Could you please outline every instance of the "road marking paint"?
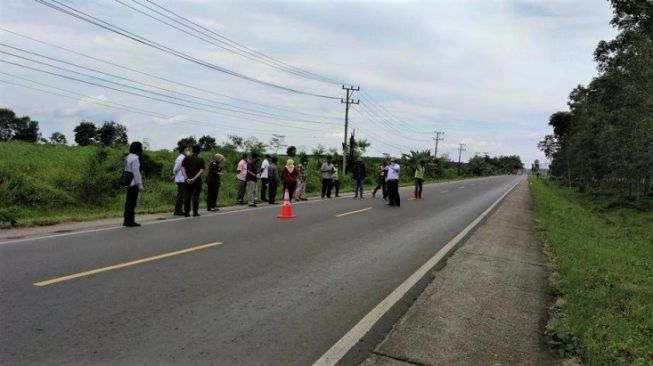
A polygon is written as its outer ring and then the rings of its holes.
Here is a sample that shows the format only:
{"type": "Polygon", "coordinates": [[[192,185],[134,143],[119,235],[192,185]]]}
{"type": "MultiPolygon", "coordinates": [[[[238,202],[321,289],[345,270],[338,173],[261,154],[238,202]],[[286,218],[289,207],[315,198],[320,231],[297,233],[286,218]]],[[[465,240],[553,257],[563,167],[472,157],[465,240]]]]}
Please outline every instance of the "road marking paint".
{"type": "Polygon", "coordinates": [[[368,207],[363,209],[338,214],[334,215],[337,217],[342,217],[350,215],[367,211],[372,210],[372,207],[368,207]]]}
{"type": "Polygon", "coordinates": [[[464,186],[461,186],[457,187],[457,189],[462,189],[466,187],[464,186]]]}
{"type": "Polygon", "coordinates": [[[78,278],[123,268],[131,266],[174,256],[191,252],[221,245],[222,245],[221,241],[212,243],[206,244],[185,249],[145,258],[96,269],[51,279],[34,283],[33,285],[41,287],[78,278]]]}
{"type": "Polygon", "coordinates": [[[412,198],[408,198],[408,200],[416,200],[416,198],[414,197],[410,197],[412,198]]]}
{"type": "Polygon", "coordinates": [[[512,186],[503,194],[489,207],[442,248],[431,258],[401,284],[375,307],[339,340],[314,363],[313,366],[329,366],[337,364],[347,353],[350,349],[360,341],[382,317],[389,310],[421,279],[441,260],[446,257],[449,252],[454,249],[459,242],[477,225],[521,182],[521,180],[512,186]]]}
{"type": "Polygon", "coordinates": [[[447,193],[450,191],[448,190],[444,190],[440,191],[440,193],[447,193]]]}

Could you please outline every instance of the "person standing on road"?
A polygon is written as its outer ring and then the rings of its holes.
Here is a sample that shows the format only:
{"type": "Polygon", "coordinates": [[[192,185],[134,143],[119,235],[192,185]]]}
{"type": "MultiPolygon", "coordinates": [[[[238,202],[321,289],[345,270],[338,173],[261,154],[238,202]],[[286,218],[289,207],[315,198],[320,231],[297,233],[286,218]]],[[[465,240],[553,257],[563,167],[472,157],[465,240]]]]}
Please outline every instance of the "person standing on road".
{"type": "Polygon", "coordinates": [[[386,168],[387,172],[387,176],[386,180],[387,184],[387,190],[389,202],[388,205],[391,206],[400,207],[399,185],[399,181],[400,165],[396,163],[395,159],[391,159],[387,167],[386,168]]]}
{"type": "Polygon", "coordinates": [[[332,185],[335,191],[335,197],[339,197],[340,182],[339,179],[339,173],[337,164],[333,164],[334,170],[333,168],[332,179],[332,185]]]}
{"type": "Polygon", "coordinates": [[[307,199],[306,193],[308,173],[308,161],[302,161],[298,168],[298,183],[295,198],[296,202],[298,200],[306,201],[307,199]]]}
{"type": "Polygon", "coordinates": [[[124,171],[132,174],[132,180],[126,188],[126,198],[124,210],[124,217],[123,226],[130,227],[137,227],[142,226],[135,222],[135,209],[139,192],[143,190],[143,186],[142,177],[140,171],[140,159],[143,154],[142,144],[137,141],[131,143],[129,149],[129,153],[125,159],[125,164],[124,171]]]}
{"type": "Polygon", "coordinates": [[[257,165],[259,158],[257,153],[251,153],[251,156],[247,163],[246,170],[246,176],[247,194],[249,207],[256,207],[257,182],[260,175],[257,169],[257,165]]]}
{"type": "Polygon", "coordinates": [[[280,178],[279,171],[277,163],[278,163],[278,159],[276,156],[271,158],[271,162],[269,163],[268,172],[268,203],[272,205],[276,203],[276,198],[278,187],[279,181],[280,183],[280,178]]]}
{"type": "Polygon", "coordinates": [[[185,198],[184,209],[184,217],[190,217],[191,202],[192,204],[193,216],[196,217],[200,216],[199,212],[199,198],[202,186],[202,181],[201,177],[206,169],[205,163],[203,159],[198,156],[201,151],[200,145],[197,145],[192,147],[192,154],[186,157],[182,163],[182,172],[186,180],[187,193],[185,198]]]}
{"type": "Polygon", "coordinates": [[[214,159],[209,165],[207,179],[207,211],[219,211],[218,205],[218,201],[219,191],[221,185],[222,169],[222,163],[225,159],[223,155],[218,153],[214,155],[214,159]]]}
{"type": "Polygon", "coordinates": [[[422,194],[423,184],[425,172],[425,161],[421,160],[417,166],[415,170],[415,184],[414,197],[418,199],[422,199],[422,194]]]}
{"type": "Polygon", "coordinates": [[[267,194],[268,186],[267,188],[268,182],[268,168],[270,164],[271,155],[267,154],[266,154],[264,159],[261,165],[260,171],[261,183],[261,192],[260,194],[261,202],[266,202],[267,200],[266,196],[267,194]]]}
{"type": "Polygon", "coordinates": [[[285,167],[281,175],[281,179],[283,183],[284,195],[286,190],[288,190],[290,200],[292,200],[294,196],[295,191],[299,174],[297,169],[295,169],[294,162],[292,159],[288,159],[285,167]]]}
{"type": "Polygon", "coordinates": [[[387,192],[386,181],[387,169],[386,171],[387,162],[385,161],[377,167],[377,185],[374,190],[371,197],[375,197],[376,194],[379,189],[382,189],[383,199],[387,201],[387,192]]]}
{"type": "Polygon", "coordinates": [[[331,198],[331,193],[333,181],[332,178],[332,174],[334,171],[334,166],[331,161],[331,157],[330,156],[326,158],[326,162],[322,164],[321,169],[322,181],[321,198],[324,199],[326,194],[326,198],[331,198]]]}
{"type": "Polygon", "coordinates": [[[236,179],[237,187],[236,204],[240,205],[244,204],[244,199],[246,188],[247,166],[247,154],[243,154],[240,161],[238,163],[236,171],[236,179]]]}
{"type": "Polygon", "coordinates": [[[352,171],[352,177],[355,182],[355,194],[354,198],[363,198],[363,185],[366,178],[366,170],[365,166],[360,159],[353,164],[352,171]]]}
{"type": "Polygon", "coordinates": [[[173,169],[173,179],[176,184],[177,188],[177,193],[173,215],[178,216],[184,216],[183,208],[186,192],[186,186],[185,179],[181,171],[181,165],[183,161],[189,152],[187,147],[180,145],[178,148],[179,154],[175,161],[173,169]]]}

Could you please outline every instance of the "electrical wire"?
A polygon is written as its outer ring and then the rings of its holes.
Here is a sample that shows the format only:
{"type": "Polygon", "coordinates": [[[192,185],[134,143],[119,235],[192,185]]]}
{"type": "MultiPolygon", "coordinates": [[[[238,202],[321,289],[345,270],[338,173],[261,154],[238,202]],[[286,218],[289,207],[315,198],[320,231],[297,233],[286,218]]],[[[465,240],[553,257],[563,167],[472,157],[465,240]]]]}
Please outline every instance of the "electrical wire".
{"type": "MultiPolygon", "coordinates": [[[[74,96],[67,95],[49,90],[38,88],[0,79],[1,82],[24,88],[38,91],[71,99],[79,102],[82,97],[83,101],[129,112],[160,119],[169,120],[176,118],[178,116],[171,116],[156,112],[116,102],[110,102],[91,96],[60,88],[11,74],[0,71],[0,74],[8,76],[42,86],[74,95],[74,96]]],[[[279,130],[267,130],[248,128],[241,128],[230,126],[226,126],[232,130],[237,131],[259,133],[279,133],[279,130]]],[[[196,125],[200,124],[205,125],[221,124],[221,122],[209,122],[188,118],[181,120],[175,121],[171,123],[187,123],[196,125]]],[[[290,131],[290,133],[301,134],[295,131],[290,131]]],[[[288,132],[283,133],[288,135],[288,132]]]]}
{"type": "MultiPolygon", "coordinates": [[[[104,85],[73,77],[45,70],[32,67],[1,59],[0,62],[1,62],[27,69],[63,78],[91,85],[97,86],[115,91],[145,98],[165,103],[172,104],[195,110],[203,111],[224,116],[233,117],[235,116],[202,108],[191,106],[174,101],[167,100],[121,89],[104,85]]],[[[260,122],[261,121],[250,117],[239,116],[236,118],[260,122]]],[[[269,121],[265,121],[268,124],[287,127],[287,124],[282,124],[269,121]]],[[[320,131],[315,129],[310,129],[298,126],[293,126],[293,128],[312,131],[320,131]]]]}
{"type": "Polygon", "coordinates": [[[53,3],[49,3],[44,0],[34,0],[37,2],[60,12],[74,17],[81,20],[135,41],[144,45],[148,46],[177,57],[208,68],[226,74],[252,82],[293,93],[323,98],[339,100],[341,98],[332,96],[304,91],[265,81],[239,73],[223,67],[193,57],[189,55],[143,37],[137,35],[86,13],[64,4],[56,0],[48,0],[53,3]],[[71,9],[66,11],[63,7],[71,9]]]}
{"type": "Polygon", "coordinates": [[[143,92],[151,93],[159,96],[181,100],[188,103],[211,107],[216,109],[249,115],[265,117],[280,120],[302,122],[317,124],[336,124],[332,122],[325,122],[303,119],[291,119],[278,114],[249,109],[242,110],[231,108],[231,107],[240,108],[229,104],[185,93],[145,83],[113,74],[101,71],[58,59],[4,44],[0,42],[0,46],[9,48],[57,62],[72,66],[118,79],[125,80],[137,84],[175,94],[183,95],[191,98],[209,102],[230,107],[229,108],[199,102],[191,101],[186,99],[171,97],[165,94],[151,91],[116,82],[61,67],[20,56],[0,50],[0,53],[8,55],[44,65],[60,70],[80,75],[113,84],[134,89],[143,92]]]}
{"type": "MultiPolygon", "coordinates": [[[[312,117],[336,120],[341,120],[341,117],[326,116],[305,112],[288,109],[236,97],[202,88],[178,81],[173,80],[157,75],[149,73],[102,59],[86,54],[64,47],[28,36],[14,31],[3,28],[0,25],[0,30],[22,38],[76,55],[112,66],[172,84],[185,87],[191,89],[205,93],[214,95],[245,103],[259,106],[265,108],[301,115],[312,117]]],[[[248,109],[243,107],[225,103],[225,105],[230,105],[236,108],[248,109]]]]}
{"type": "MultiPolygon", "coordinates": [[[[249,53],[256,56],[259,56],[263,59],[269,60],[274,63],[291,69],[299,71],[307,75],[310,75],[334,84],[342,85],[347,83],[314,73],[298,67],[293,66],[284,62],[252,49],[242,44],[209,29],[162,6],[151,0],[145,0],[149,3],[196,27],[204,30],[216,36],[215,40],[223,40],[224,44],[228,44],[235,48],[249,53]]],[[[140,4],[137,0],[131,0],[133,1],[140,4]]]]}
{"type": "MultiPolygon", "coordinates": [[[[168,26],[172,28],[224,50],[246,58],[250,60],[293,75],[313,80],[332,83],[330,81],[326,81],[321,78],[317,78],[296,70],[269,61],[265,58],[235,49],[229,48],[223,41],[200,29],[199,30],[183,22],[171,17],[135,0],[131,0],[137,4],[184,27],[202,35],[203,36],[199,36],[144,11],[131,6],[120,0],[113,0],[126,7],[168,26]]],[[[178,15],[179,18],[186,19],[178,15]]]]}

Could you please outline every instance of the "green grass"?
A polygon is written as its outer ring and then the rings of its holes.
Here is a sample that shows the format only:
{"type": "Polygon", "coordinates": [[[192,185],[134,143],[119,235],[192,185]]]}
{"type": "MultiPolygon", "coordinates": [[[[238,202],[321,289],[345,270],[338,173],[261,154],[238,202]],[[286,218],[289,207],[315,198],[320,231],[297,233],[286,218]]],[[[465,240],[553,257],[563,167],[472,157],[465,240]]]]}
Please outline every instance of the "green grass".
{"type": "Polygon", "coordinates": [[[553,285],[561,300],[554,308],[547,332],[550,344],[562,354],[579,357],[585,365],[653,365],[653,212],[624,208],[608,208],[598,204],[595,197],[574,192],[531,176],[530,181],[534,199],[536,220],[541,233],[548,243],[557,271],[553,285]]]}

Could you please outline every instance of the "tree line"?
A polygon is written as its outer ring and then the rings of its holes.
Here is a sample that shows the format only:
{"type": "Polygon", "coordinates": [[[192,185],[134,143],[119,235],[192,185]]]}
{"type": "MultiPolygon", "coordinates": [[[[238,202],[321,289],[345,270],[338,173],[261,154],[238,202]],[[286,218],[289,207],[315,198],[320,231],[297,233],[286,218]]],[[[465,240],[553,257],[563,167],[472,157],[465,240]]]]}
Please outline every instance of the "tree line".
{"type": "Polygon", "coordinates": [[[610,23],[620,31],[614,40],[599,42],[594,54],[599,74],[586,86],[579,85],[571,93],[568,100],[569,110],[556,112],[549,118],[549,124],[553,129],[553,133],[545,136],[537,145],[551,161],[550,174],[572,186],[577,186],[583,189],[598,189],[614,194],[622,194],[638,199],[643,195],[650,195],[653,182],[653,1],[611,0],[614,16],[610,23]]]}
{"type": "MultiPolygon", "coordinates": [[[[40,143],[58,145],[66,145],[68,142],[66,137],[63,133],[57,132],[52,133],[49,139],[44,138],[41,134],[38,121],[33,120],[28,116],[18,117],[13,110],[6,108],[0,108],[0,141],[20,141],[32,143],[40,143]]],[[[127,127],[121,124],[113,121],[106,121],[100,126],[96,126],[95,123],[88,121],[82,121],[74,129],[75,135],[74,140],[80,146],[85,146],[97,144],[107,146],[122,146],[128,144],[127,127]]]]}

